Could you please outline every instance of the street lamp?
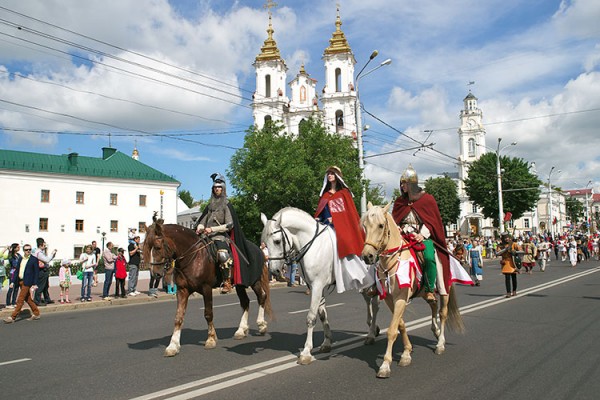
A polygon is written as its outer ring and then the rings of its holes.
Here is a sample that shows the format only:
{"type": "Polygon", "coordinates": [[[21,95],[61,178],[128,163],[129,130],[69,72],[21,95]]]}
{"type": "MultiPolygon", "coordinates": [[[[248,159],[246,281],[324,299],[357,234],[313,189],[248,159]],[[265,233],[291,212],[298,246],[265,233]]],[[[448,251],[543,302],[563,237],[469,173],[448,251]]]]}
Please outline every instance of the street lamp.
{"type": "Polygon", "coordinates": [[[586,225],[587,231],[589,234],[590,230],[589,209],[589,203],[587,189],[592,183],[591,179],[587,184],[585,188],[586,190],[585,194],[586,204],[586,225]]]}
{"type": "Polygon", "coordinates": [[[500,234],[505,233],[504,226],[504,213],[503,208],[502,185],[502,174],[500,162],[500,152],[506,148],[517,144],[516,142],[512,142],[512,143],[501,148],[500,147],[501,142],[502,138],[498,138],[498,142],[496,151],[497,161],[497,188],[498,192],[499,214],[499,226],[500,234]]]}
{"type": "MultiPolygon", "coordinates": [[[[548,176],[548,193],[549,201],[548,199],[549,207],[549,221],[550,231],[552,239],[554,239],[554,227],[552,214],[553,212],[552,202],[551,183],[551,176],[556,166],[552,166],[548,176]]],[[[558,170],[557,173],[561,173],[561,170],[558,170]]]]}
{"type": "Polygon", "coordinates": [[[356,121],[357,144],[358,150],[359,164],[361,185],[363,185],[360,205],[361,209],[361,215],[366,212],[366,186],[364,183],[365,179],[364,168],[364,153],[362,133],[362,118],[360,110],[360,104],[358,84],[360,78],[368,75],[381,67],[391,64],[392,60],[388,58],[376,67],[370,70],[363,75],[361,75],[369,63],[378,55],[378,51],[374,50],[370,56],[369,59],[356,76],[354,84],[356,95],[355,111],[356,121]]]}
{"type": "Polygon", "coordinates": [[[104,251],[105,245],[106,232],[102,232],[102,248],[104,251]]]}

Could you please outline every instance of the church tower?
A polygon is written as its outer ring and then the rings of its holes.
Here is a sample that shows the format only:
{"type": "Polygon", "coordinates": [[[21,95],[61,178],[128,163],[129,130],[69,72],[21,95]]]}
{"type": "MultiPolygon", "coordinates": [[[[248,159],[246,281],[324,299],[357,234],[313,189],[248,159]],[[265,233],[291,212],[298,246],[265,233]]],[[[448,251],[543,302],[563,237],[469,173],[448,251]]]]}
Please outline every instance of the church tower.
{"type": "Polygon", "coordinates": [[[269,0],[265,6],[269,11],[269,23],[267,31],[268,36],[261,48],[261,52],[257,56],[253,65],[256,71],[256,90],[253,95],[253,101],[252,103],[254,122],[258,129],[262,129],[267,120],[278,121],[285,123],[285,113],[289,107],[289,101],[286,95],[286,77],[287,67],[284,60],[282,59],[276,42],[273,37],[274,30],[272,24],[272,15],[271,10],[276,4],[269,0]]]}
{"type": "Polygon", "coordinates": [[[478,108],[477,99],[470,91],[463,101],[464,107],[460,114],[461,125],[458,130],[460,154],[458,158],[459,164],[459,173],[458,190],[459,198],[461,203],[460,228],[461,233],[466,234],[479,235],[483,216],[475,209],[473,203],[469,199],[465,191],[464,182],[468,175],[468,170],[471,164],[486,153],[485,140],[485,131],[482,120],[482,111],[478,108]]]}
{"type": "Polygon", "coordinates": [[[323,57],[325,68],[325,85],[323,89],[322,101],[324,118],[324,125],[329,131],[352,137],[356,134],[356,118],[355,114],[356,94],[354,87],[354,67],[356,61],[344,33],[341,29],[342,24],[338,7],[335,25],[336,29],[329,41],[329,45],[324,51],[323,57]]]}
{"type": "Polygon", "coordinates": [[[291,100],[289,106],[289,111],[287,115],[287,123],[288,131],[293,135],[298,135],[300,126],[303,121],[309,119],[310,117],[321,118],[322,114],[318,106],[318,97],[316,94],[316,85],[317,81],[311,77],[306,71],[304,65],[302,65],[298,74],[290,83],[291,100]]]}

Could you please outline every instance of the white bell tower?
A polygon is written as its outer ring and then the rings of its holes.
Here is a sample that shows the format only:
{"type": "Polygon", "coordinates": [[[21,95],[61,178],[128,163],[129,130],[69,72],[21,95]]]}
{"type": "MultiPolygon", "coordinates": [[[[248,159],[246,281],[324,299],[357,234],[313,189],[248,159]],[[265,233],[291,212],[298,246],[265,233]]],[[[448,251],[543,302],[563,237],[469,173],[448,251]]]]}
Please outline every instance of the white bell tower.
{"type": "Polygon", "coordinates": [[[336,21],[336,29],[329,41],[329,45],[324,51],[323,57],[325,68],[325,85],[321,99],[324,113],[324,125],[331,133],[336,132],[342,135],[349,136],[356,136],[356,118],[355,114],[356,94],[354,87],[354,67],[356,60],[341,28],[342,24],[338,5],[336,21]]]}

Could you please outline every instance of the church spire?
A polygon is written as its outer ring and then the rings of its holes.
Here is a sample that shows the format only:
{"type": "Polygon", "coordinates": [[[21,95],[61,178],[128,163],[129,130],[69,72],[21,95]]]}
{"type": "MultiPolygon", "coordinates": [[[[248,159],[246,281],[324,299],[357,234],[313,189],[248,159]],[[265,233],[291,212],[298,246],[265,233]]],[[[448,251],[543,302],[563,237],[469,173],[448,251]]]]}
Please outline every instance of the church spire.
{"type": "Polygon", "coordinates": [[[269,25],[267,30],[268,36],[261,48],[261,53],[256,57],[256,61],[262,61],[277,60],[282,59],[276,42],[273,37],[274,30],[272,24],[272,15],[271,8],[276,7],[278,3],[275,3],[271,0],[267,0],[267,3],[263,7],[268,9],[269,19],[269,25]]]}
{"type": "Polygon", "coordinates": [[[346,38],[344,33],[341,29],[342,22],[340,15],[340,4],[337,5],[336,29],[332,36],[333,37],[329,40],[330,44],[325,50],[325,54],[351,53],[351,49],[346,38]]]}

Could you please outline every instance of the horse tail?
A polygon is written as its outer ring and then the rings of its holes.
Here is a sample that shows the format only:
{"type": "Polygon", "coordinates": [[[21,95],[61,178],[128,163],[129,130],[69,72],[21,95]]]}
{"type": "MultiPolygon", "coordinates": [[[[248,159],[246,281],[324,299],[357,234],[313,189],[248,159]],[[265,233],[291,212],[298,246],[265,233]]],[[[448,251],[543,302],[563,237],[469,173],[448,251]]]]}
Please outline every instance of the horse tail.
{"type": "Polygon", "coordinates": [[[460,312],[456,298],[456,292],[453,284],[450,287],[448,299],[448,316],[447,323],[450,330],[461,333],[464,333],[465,329],[464,323],[460,312]]]}
{"type": "Polygon", "coordinates": [[[260,282],[261,280],[261,288],[265,294],[265,300],[264,307],[265,313],[269,320],[274,320],[273,312],[271,304],[270,291],[270,287],[268,267],[264,264],[265,266],[263,267],[260,282]]]}

